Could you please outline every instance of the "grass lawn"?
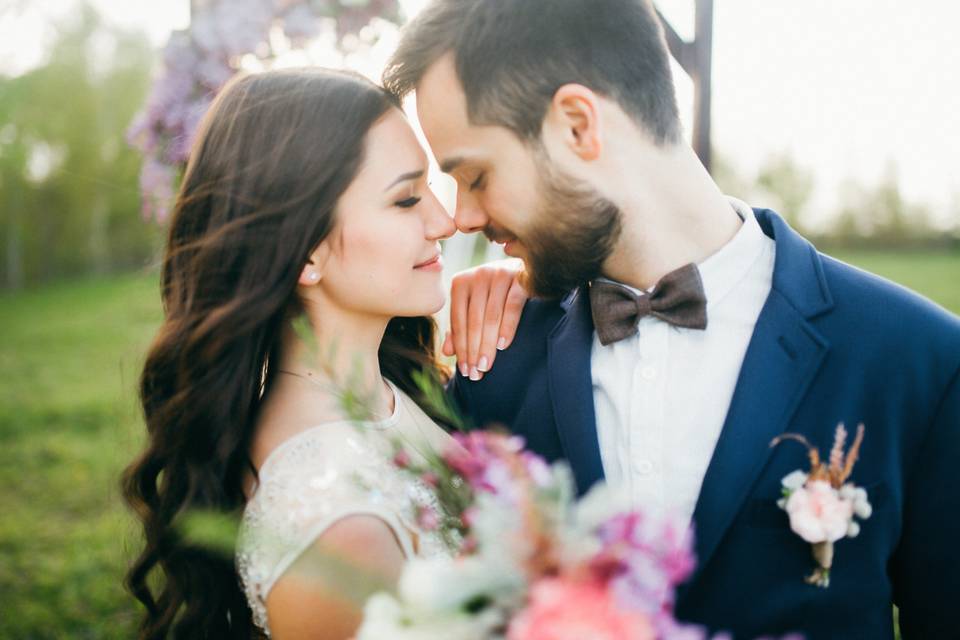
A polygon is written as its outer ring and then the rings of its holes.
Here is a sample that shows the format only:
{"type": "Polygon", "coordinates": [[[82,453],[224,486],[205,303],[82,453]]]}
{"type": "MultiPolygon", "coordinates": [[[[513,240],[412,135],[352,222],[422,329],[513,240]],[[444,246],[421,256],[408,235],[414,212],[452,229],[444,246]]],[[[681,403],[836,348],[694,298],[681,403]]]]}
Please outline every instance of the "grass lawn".
{"type": "Polygon", "coordinates": [[[128,276],[106,280],[59,285],[0,298],[0,558],[0,638],[132,638],[136,611],[124,592],[120,580],[133,539],[133,526],[120,502],[118,474],[140,445],[141,431],[134,391],[142,355],[160,318],[156,281],[154,276],[128,276]]]}
{"type": "MultiPolygon", "coordinates": [[[[132,638],[137,609],[121,588],[121,574],[137,542],[137,532],[119,499],[118,474],[137,449],[142,437],[134,391],[141,359],[160,317],[155,275],[135,275],[53,286],[14,295],[0,295],[0,597],[0,638],[132,638]]],[[[918,290],[960,314],[960,254],[904,255],[862,252],[837,256],[918,290]]]]}

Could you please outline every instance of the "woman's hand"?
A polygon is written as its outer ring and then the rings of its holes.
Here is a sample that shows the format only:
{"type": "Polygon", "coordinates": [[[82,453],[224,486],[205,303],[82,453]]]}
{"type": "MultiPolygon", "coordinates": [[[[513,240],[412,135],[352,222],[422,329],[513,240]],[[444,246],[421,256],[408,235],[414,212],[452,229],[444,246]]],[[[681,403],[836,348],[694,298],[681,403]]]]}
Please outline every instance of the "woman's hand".
{"type": "Polygon", "coordinates": [[[519,283],[518,276],[523,270],[522,259],[507,259],[482,265],[457,274],[452,280],[450,310],[450,329],[444,340],[442,351],[447,356],[456,356],[459,372],[472,380],[479,380],[493,365],[498,350],[506,349],[513,341],[523,308],[529,296],[519,283]]]}

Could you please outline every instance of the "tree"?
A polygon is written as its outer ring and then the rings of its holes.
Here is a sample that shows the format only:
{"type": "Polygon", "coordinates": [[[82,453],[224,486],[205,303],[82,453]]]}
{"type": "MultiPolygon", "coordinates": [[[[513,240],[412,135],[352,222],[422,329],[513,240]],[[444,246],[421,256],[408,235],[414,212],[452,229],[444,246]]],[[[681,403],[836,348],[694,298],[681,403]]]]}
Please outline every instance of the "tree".
{"type": "Polygon", "coordinates": [[[863,238],[874,244],[888,247],[918,244],[927,241],[940,234],[932,228],[930,210],[924,205],[909,202],[904,198],[900,189],[897,167],[892,162],[887,168],[880,182],[874,187],[866,188],[854,183],[844,185],[841,196],[842,204],[834,231],[838,239],[849,241],[858,237],[863,238]]]}
{"type": "Polygon", "coordinates": [[[141,263],[153,250],[157,233],[131,221],[130,213],[138,208],[138,193],[136,188],[137,156],[124,145],[124,128],[145,95],[153,54],[142,35],[106,27],[94,10],[85,4],[72,21],[61,26],[47,63],[18,77],[0,77],[0,184],[0,248],[5,256],[0,264],[2,286],[10,288],[67,275],[109,271],[141,263]],[[113,49],[109,60],[93,57],[91,42],[113,49]]]}
{"type": "Polygon", "coordinates": [[[759,188],[777,200],[776,209],[792,227],[802,232],[804,212],[813,192],[814,181],[812,172],[798,165],[791,155],[783,153],[770,158],[761,169],[757,177],[757,184],[759,188]]]}

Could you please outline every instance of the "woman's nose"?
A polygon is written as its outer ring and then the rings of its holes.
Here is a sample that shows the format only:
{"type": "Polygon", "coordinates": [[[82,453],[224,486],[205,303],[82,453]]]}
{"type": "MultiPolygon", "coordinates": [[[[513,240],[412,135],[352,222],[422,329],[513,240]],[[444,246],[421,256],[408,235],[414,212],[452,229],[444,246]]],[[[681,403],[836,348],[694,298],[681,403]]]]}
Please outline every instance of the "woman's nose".
{"type": "Polygon", "coordinates": [[[425,227],[427,240],[440,240],[452,237],[456,232],[457,228],[453,219],[431,191],[426,197],[426,222],[425,227]]]}

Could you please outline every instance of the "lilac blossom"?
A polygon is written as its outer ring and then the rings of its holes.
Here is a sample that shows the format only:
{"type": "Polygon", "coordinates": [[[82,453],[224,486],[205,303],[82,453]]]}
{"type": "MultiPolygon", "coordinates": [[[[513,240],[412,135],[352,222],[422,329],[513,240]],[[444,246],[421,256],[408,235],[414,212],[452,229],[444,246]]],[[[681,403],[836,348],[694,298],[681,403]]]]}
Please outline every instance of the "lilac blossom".
{"type": "Polygon", "coordinates": [[[273,57],[271,38],[275,27],[280,29],[294,47],[302,47],[319,35],[324,21],[334,21],[339,39],[358,33],[376,17],[398,23],[399,0],[212,0],[194,14],[189,30],[173,32],[162,53],[162,68],[141,111],[136,115],[127,132],[126,141],[144,155],[140,180],[143,214],[147,219],[162,222],[166,219],[175,189],[175,180],[186,163],[200,122],[216,94],[239,69],[241,57],[251,54],[266,62],[273,57]]]}

